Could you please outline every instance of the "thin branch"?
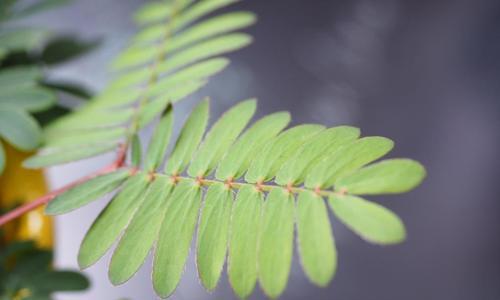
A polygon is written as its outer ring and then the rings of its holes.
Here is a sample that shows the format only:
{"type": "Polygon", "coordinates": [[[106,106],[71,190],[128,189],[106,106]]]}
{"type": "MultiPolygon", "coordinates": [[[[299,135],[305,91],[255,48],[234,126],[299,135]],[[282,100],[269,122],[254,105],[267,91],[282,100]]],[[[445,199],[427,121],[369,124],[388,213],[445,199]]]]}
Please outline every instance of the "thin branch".
{"type": "Polygon", "coordinates": [[[24,214],[36,209],[41,206],[47,204],[57,196],[62,193],[73,187],[85,182],[97,176],[109,173],[114,171],[124,165],[126,154],[127,149],[125,145],[120,145],[117,156],[116,160],[111,164],[96,172],[71,183],[53,191],[43,196],[23,205],[16,208],[0,217],[0,227],[24,214]]]}
{"type": "Polygon", "coordinates": [[[307,192],[305,191],[313,192],[317,195],[326,197],[334,195],[338,196],[340,195],[344,195],[348,192],[345,190],[333,190],[321,189],[320,187],[312,188],[293,186],[292,184],[284,185],[286,186],[275,184],[265,184],[262,182],[252,183],[233,181],[223,181],[215,179],[209,179],[198,177],[197,178],[175,175],[171,177],[171,181],[175,184],[182,181],[188,181],[197,182],[201,186],[208,186],[216,184],[222,184],[226,185],[230,189],[240,189],[244,186],[254,186],[258,190],[264,192],[268,192],[275,188],[280,188],[284,189],[293,194],[297,194],[301,192],[307,192]]]}

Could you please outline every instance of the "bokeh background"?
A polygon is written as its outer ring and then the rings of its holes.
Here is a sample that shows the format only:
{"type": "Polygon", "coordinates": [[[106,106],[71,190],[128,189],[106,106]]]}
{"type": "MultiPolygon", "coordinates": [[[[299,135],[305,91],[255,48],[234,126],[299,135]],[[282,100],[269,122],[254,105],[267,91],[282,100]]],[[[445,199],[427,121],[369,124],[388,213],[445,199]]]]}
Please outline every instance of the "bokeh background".
{"type": "MultiPolygon", "coordinates": [[[[230,56],[233,62],[230,68],[212,81],[207,88],[179,106],[179,114],[186,113],[202,96],[209,95],[216,115],[242,99],[255,96],[259,99],[259,114],[263,115],[279,110],[291,110],[295,123],[318,122],[329,126],[347,124],[361,127],[364,134],[388,136],[397,142],[391,156],[411,157],[421,161],[428,168],[428,176],[422,186],[408,194],[374,199],[399,213],[407,225],[408,239],[404,244],[390,247],[375,246],[364,242],[335,220],[333,224],[339,255],[339,265],[336,276],[328,288],[317,288],[308,282],[295,256],[288,288],[281,299],[465,299],[500,299],[500,110],[500,2],[495,0],[421,0],[409,1],[377,0],[246,0],[236,6],[259,13],[259,23],[249,30],[257,39],[251,47],[230,56]]],[[[102,89],[112,76],[105,68],[136,30],[129,16],[146,0],[74,0],[71,5],[31,18],[30,23],[90,39],[102,39],[101,46],[90,55],[52,71],[51,77],[77,79],[96,91],[102,89]]],[[[150,260],[129,283],[115,288],[106,280],[109,255],[86,271],[94,285],[88,293],[77,295],[59,295],[59,299],[117,299],[124,296],[138,300],[156,299],[150,283],[150,260]]],[[[87,229],[106,201],[101,201],[57,219],[57,266],[75,268],[78,247],[87,229]]],[[[191,255],[182,282],[172,299],[235,299],[224,275],[217,290],[209,295],[198,283],[194,262],[191,255]]],[[[49,169],[51,187],[56,188],[98,168],[112,159],[112,155],[49,169]]],[[[257,288],[251,299],[263,299],[263,293],[257,288]]]]}

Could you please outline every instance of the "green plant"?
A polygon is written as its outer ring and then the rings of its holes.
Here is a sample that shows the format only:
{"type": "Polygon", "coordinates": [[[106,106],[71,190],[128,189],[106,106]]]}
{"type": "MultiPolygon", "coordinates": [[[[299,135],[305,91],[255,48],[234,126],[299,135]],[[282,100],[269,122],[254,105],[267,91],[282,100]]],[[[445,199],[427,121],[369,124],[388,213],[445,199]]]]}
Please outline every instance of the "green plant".
{"type": "MultiPolygon", "coordinates": [[[[197,264],[202,283],[209,290],[216,288],[227,253],[229,280],[235,292],[244,299],[252,292],[257,280],[269,297],[278,297],[286,287],[293,251],[294,226],[297,228],[298,247],[303,267],[311,281],[321,286],[327,285],[335,273],[337,257],[324,198],[337,218],[366,240],[380,244],[399,243],[405,238],[405,229],[399,218],[388,210],[360,197],[366,195],[403,193],[417,186],[425,176],[425,170],[419,163],[408,159],[390,159],[371,164],[389,152],[393,146],[393,141],[382,137],[360,137],[359,129],[347,126],[328,128],[314,124],[300,125],[284,130],[290,120],[289,113],[281,112],[264,117],[245,130],[256,109],[255,100],[245,101],[228,110],[205,135],[209,114],[208,101],[203,101],[192,111],[175,143],[171,143],[174,104],[205,85],[209,77],[222,70],[229,62],[219,56],[247,45],[252,40],[247,34],[231,32],[250,26],[256,18],[249,12],[232,12],[199,20],[236,0],[175,0],[149,3],[136,15],[136,21],[144,27],[134,38],[131,45],[112,65],[123,72],[105,91],[76,112],[60,119],[47,128],[44,148],[25,164],[31,167],[42,167],[75,160],[114,150],[118,151],[117,160],[102,170],[34,202],[31,207],[50,202],[46,210],[49,214],[67,213],[116,190],[116,195],[94,222],[82,243],[78,259],[82,269],[92,265],[118,240],[118,245],[111,260],[109,276],[112,283],[120,284],[131,278],[154,246],[153,285],[159,296],[166,297],[173,293],[181,277],[199,215],[197,239],[197,264]],[[138,131],[162,114],[144,156],[138,131]]],[[[0,219],[0,224],[30,209],[23,207],[0,219]]]]}
{"type": "Polygon", "coordinates": [[[87,289],[89,285],[88,280],[82,275],[76,272],[68,271],[52,270],[51,263],[53,255],[51,251],[37,249],[32,242],[19,242],[8,245],[0,250],[0,300],[47,300],[52,299],[51,295],[55,292],[68,291],[81,291],[87,289]]]}
{"type": "MultiPolygon", "coordinates": [[[[33,151],[40,145],[43,139],[41,127],[49,123],[53,120],[69,112],[68,108],[58,102],[58,93],[74,96],[78,99],[87,99],[92,95],[80,86],[70,82],[60,82],[47,79],[45,75],[45,67],[63,63],[87,52],[97,45],[96,41],[81,41],[77,39],[64,36],[55,35],[44,29],[28,27],[19,25],[19,21],[36,13],[67,3],[67,0],[44,0],[30,5],[28,1],[12,0],[4,0],[0,5],[0,138],[22,151],[33,151]]],[[[0,142],[0,175],[4,167],[5,156],[3,148],[0,142]]]]}

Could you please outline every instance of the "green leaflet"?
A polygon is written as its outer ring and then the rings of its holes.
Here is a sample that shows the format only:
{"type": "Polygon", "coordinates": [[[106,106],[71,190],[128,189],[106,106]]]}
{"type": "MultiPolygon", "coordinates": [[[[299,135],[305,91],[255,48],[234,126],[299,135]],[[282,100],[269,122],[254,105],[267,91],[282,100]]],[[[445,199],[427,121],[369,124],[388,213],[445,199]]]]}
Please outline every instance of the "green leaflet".
{"type": "Polygon", "coordinates": [[[58,196],[48,204],[45,210],[45,214],[54,215],[66,213],[76,209],[96,200],[118,188],[125,179],[130,175],[130,170],[125,169],[98,176],[74,187],[63,193],[58,196]]]}
{"type": "Polygon", "coordinates": [[[13,273],[18,276],[22,278],[27,277],[40,270],[42,270],[47,267],[50,263],[53,257],[52,252],[45,250],[40,251],[33,251],[32,255],[26,257],[16,265],[16,267],[13,273]]]}
{"type": "MultiPolygon", "coordinates": [[[[174,103],[193,93],[205,85],[208,82],[206,78],[180,81],[176,81],[175,76],[173,76],[169,84],[169,89],[163,93],[150,99],[146,104],[141,111],[139,120],[140,128],[142,128],[150,122],[165,108],[168,103],[174,103]]],[[[136,98],[125,97],[123,98],[112,96],[112,99],[106,97],[101,99],[100,101],[92,104],[92,108],[105,110],[108,109],[114,109],[119,108],[124,105],[130,105],[136,98]]],[[[119,90],[115,94],[125,94],[127,91],[119,90]]],[[[128,90],[132,92],[136,90],[128,90]]],[[[126,120],[127,122],[130,118],[126,120]]]]}
{"type": "Polygon", "coordinates": [[[163,95],[162,99],[156,99],[146,104],[140,114],[139,119],[139,128],[142,128],[149,124],[161,111],[164,111],[168,104],[172,104],[194,92],[205,85],[207,81],[191,81],[189,82],[183,83],[181,87],[176,89],[171,90],[163,95]]]}
{"type": "Polygon", "coordinates": [[[327,286],[331,280],[335,272],[337,264],[337,256],[327,211],[323,198],[314,194],[313,192],[306,191],[299,194],[297,202],[297,242],[303,268],[309,279],[314,283],[320,286],[327,286]]]}
{"type": "Polygon", "coordinates": [[[335,186],[336,190],[345,190],[352,194],[372,195],[381,194],[390,194],[407,192],[420,184],[425,176],[425,170],[421,164],[415,161],[408,159],[390,159],[366,167],[358,170],[351,174],[336,181],[335,186]]]}
{"type": "Polygon", "coordinates": [[[172,131],[173,117],[172,106],[169,105],[166,109],[159,123],[156,127],[151,139],[147,152],[146,156],[145,169],[150,172],[155,170],[159,166],[163,160],[164,155],[167,149],[172,131]]]}
{"type": "MultiPolygon", "coordinates": [[[[78,273],[69,271],[56,271],[42,274],[44,276],[36,276],[32,279],[34,285],[36,285],[35,291],[38,292],[49,293],[56,292],[79,291],[87,289],[90,285],[88,280],[82,275],[78,273]]],[[[29,297],[25,299],[41,299],[39,298],[29,297]]]]}
{"type": "Polygon", "coordinates": [[[228,259],[228,275],[230,284],[237,295],[241,298],[246,298],[252,293],[257,279],[257,265],[258,235],[260,228],[261,213],[263,201],[263,194],[250,185],[244,185],[238,192],[232,213],[229,244],[228,259]]]}
{"type": "Polygon", "coordinates": [[[34,118],[27,113],[22,111],[0,108],[0,137],[4,139],[18,149],[27,151],[35,149],[39,145],[41,138],[41,131],[34,118]]]}
{"type": "Polygon", "coordinates": [[[340,148],[328,157],[317,163],[306,177],[305,186],[311,188],[319,187],[326,188],[331,187],[337,179],[383,156],[393,148],[394,143],[389,139],[382,137],[365,137],[340,148]]]}
{"type": "Polygon", "coordinates": [[[159,1],[148,3],[141,8],[136,14],[134,18],[136,22],[142,25],[155,22],[161,21],[165,21],[166,18],[173,18],[173,16],[183,10],[195,0],[176,0],[174,1],[159,1]]]}
{"type": "Polygon", "coordinates": [[[220,183],[209,187],[206,195],[198,229],[197,242],[197,262],[198,270],[201,281],[207,290],[213,290],[216,286],[222,271],[226,255],[229,232],[229,228],[233,201],[233,192],[222,184],[220,183]]]}
{"type": "Polygon", "coordinates": [[[4,48],[3,49],[0,45],[0,61],[4,59],[8,53],[8,50],[4,48]]]}
{"type": "MultiPolygon", "coordinates": [[[[230,34],[219,37],[197,44],[182,51],[174,54],[167,59],[159,63],[157,67],[159,73],[171,72],[187,66],[194,63],[208,58],[213,57],[229,52],[237,50],[250,44],[252,40],[251,37],[245,34],[230,34]]],[[[112,83],[111,88],[117,89],[131,87],[129,86],[137,85],[146,80],[147,80],[150,72],[146,69],[138,69],[125,74],[120,77],[112,83]]]]}
{"type": "Polygon", "coordinates": [[[240,103],[229,110],[216,122],[208,133],[205,139],[194,156],[192,161],[188,169],[188,174],[193,177],[204,176],[210,173],[215,167],[227,150],[245,127],[255,112],[256,106],[256,100],[249,100],[240,103]]]}
{"type": "Polygon", "coordinates": [[[84,131],[77,134],[69,134],[69,132],[62,133],[56,136],[52,136],[46,137],[45,144],[46,147],[62,147],[69,146],[69,147],[78,145],[83,146],[97,144],[102,144],[121,140],[126,134],[126,129],[122,127],[115,127],[113,128],[109,128],[99,129],[88,131],[84,131]]]}
{"type": "MultiPolygon", "coordinates": [[[[254,14],[249,12],[231,12],[221,15],[212,17],[188,28],[180,34],[172,37],[170,46],[169,44],[162,45],[166,50],[173,51],[181,48],[215,36],[247,27],[255,23],[256,18],[254,14]]],[[[134,38],[134,42],[138,44],[145,44],[163,38],[163,30],[150,30],[151,27],[139,33],[134,38]]]]}
{"type": "Polygon", "coordinates": [[[35,48],[40,46],[43,40],[46,40],[48,33],[47,31],[42,29],[36,28],[24,28],[18,29],[5,31],[0,33],[0,48],[7,49],[11,51],[23,50],[30,51],[35,48]]]}
{"type": "Polygon", "coordinates": [[[113,90],[121,90],[125,88],[129,88],[132,86],[137,85],[147,80],[150,75],[150,70],[146,68],[142,68],[130,71],[122,74],[113,80],[108,87],[108,89],[113,90]]]}
{"type": "Polygon", "coordinates": [[[404,226],[399,217],[387,209],[375,203],[367,201],[359,197],[348,195],[338,195],[329,197],[329,203],[335,215],[349,228],[366,240],[373,243],[382,244],[393,244],[402,242],[405,238],[406,234],[404,226]]]}
{"type": "Polygon", "coordinates": [[[144,200],[144,196],[149,182],[146,174],[139,173],[134,175],[125,181],[123,185],[123,189],[112,199],[96,219],[86,234],[79,251],[78,257],[78,261],[80,268],[87,268],[99,260],[118,238],[121,233],[129,223],[137,209],[141,205],[144,200]]]}
{"type": "Polygon", "coordinates": [[[358,138],[360,133],[359,129],[357,128],[346,126],[340,126],[325,130],[319,133],[307,143],[303,144],[293,157],[288,160],[279,171],[275,179],[276,183],[283,185],[290,183],[295,184],[299,184],[304,181],[304,177],[308,174],[311,167],[318,163],[323,158],[329,154],[334,152],[343,145],[358,138]]]}
{"type": "Polygon", "coordinates": [[[242,29],[254,24],[256,20],[255,14],[248,12],[232,12],[222,15],[216,16],[194,25],[173,38],[170,45],[166,45],[169,51],[173,51],[196,43],[202,40],[211,38],[218,35],[242,29]]]}
{"type": "Polygon", "coordinates": [[[153,273],[153,285],[155,290],[159,296],[164,298],[172,294],[177,286],[180,280],[189,251],[195,227],[198,219],[198,215],[201,199],[201,188],[196,185],[194,181],[184,181],[175,187],[173,192],[172,199],[166,211],[163,223],[162,223],[154,258],[153,273]]]}
{"type": "Polygon", "coordinates": [[[169,16],[172,12],[173,1],[168,3],[164,1],[155,1],[146,4],[142,8],[138,10],[133,19],[139,24],[145,24],[154,22],[159,21],[169,16]]]}
{"type": "Polygon", "coordinates": [[[138,135],[134,134],[132,138],[130,150],[131,164],[132,166],[137,168],[141,165],[142,153],[142,151],[140,139],[138,135]]]}
{"type": "MultiPolygon", "coordinates": [[[[133,45],[120,55],[114,63],[114,67],[120,69],[132,66],[146,63],[155,59],[161,51],[168,54],[174,52],[178,55],[185,51],[184,47],[192,46],[197,44],[204,40],[204,43],[209,43],[213,44],[221,38],[213,38],[217,35],[226,33],[249,26],[255,21],[254,15],[247,12],[239,12],[215,17],[206,21],[206,25],[201,23],[190,28],[180,34],[160,42],[160,46],[144,45],[133,45]]],[[[158,28],[159,30],[150,31],[149,28],[135,36],[140,44],[151,39],[164,39],[164,28],[158,28]]]]}
{"type": "Polygon", "coordinates": [[[188,48],[171,56],[171,58],[162,62],[158,66],[158,70],[161,72],[171,72],[180,68],[211,57],[216,57],[222,54],[240,49],[248,45],[253,41],[250,35],[239,33],[232,33],[205,41],[188,48]]]}
{"type": "Polygon", "coordinates": [[[267,181],[274,177],[277,172],[284,162],[289,159],[300,146],[324,128],[324,126],[309,124],[294,127],[285,131],[272,140],[268,142],[262,151],[256,155],[245,176],[245,180],[251,183],[255,183],[259,181],[267,181]]]}
{"type": "Polygon", "coordinates": [[[227,59],[219,58],[216,58],[208,60],[187,67],[181,70],[170,76],[165,77],[161,79],[148,89],[144,96],[153,97],[160,96],[166,92],[170,89],[181,83],[188,81],[198,81],[203,80],[218,73],[228,66],[229,62],[227,59]]]}
{"type": "Polygon", "coordinates": [[[44,128],[46,136],[53,138],[61,134],[67,133],[71,131],[71,135],[82,131],[88,131],[98,129],[102,129],[115,127],[129,121],[133,114],[133,108],[127,108],[125,109],[115,109],[112,114],[105,110],[97,110],[93,109],[81,110],[73,113],[70,118],[64,118],[58,119],[46,127],[44,128]]]}
{"type": "Polygon", "coordinates": [[[53,92],[47,89],[40,87],[26,87],[18,89],[12,89],[0,90],[0,109],[15,109],[26,110],[32,112],[37,112],[45,110],[55,104],[56,98],[53,92]]]}
{"type": "Polygon", "coordinates": [[[286,127],[290,120],[290,115],[286,112],[279,112],[265,117],[261,119],[254,124],[233,144],[220,163],[216,172],[216,178],[223,181],[230,178],[235,179],[240,178],[248,168],[253,157],[263,146],[267,142],[274,137],[286,127]]]}
{"type": "MultiPolygon", "coordinates": [[[[119,71],[129,68],[133,67],[137,67],[138,65],[145,64],[153,60],[158,56],[161,55],[160,48],[155,46],[143,47],[132,45],[123,52],[113,61],[112,66],[113,69],[119,71]]],[[[162,34],[165,32],[159,32],[162,34]]]]}
{"type": "Polygon", "coordinates": [[[174,148],[166,164],[164,172],[168,174],[178,174],[184,171],[192,156],[203,136],[208,120],[208,104],[209,106],[208,100],[204,100],[194,109],[185,124],[181,132],[174,148]]]}
{"type": "Polygon", "coordinates": [[[133,104],[142,95],[143,91],[137,88],[133,89],[123,90],[118,89],[118,90],[109,87],[88,104],[88,107],[95,108],[97,107],[102,108],[113,108],[133,104]]]}
{"type": "Polygon", "coordinates": [[[258,271],[260,284],[266,294],[272,298],[277,298],[283,291],[286,287],[292,260],[293,249],[294,217],[294,197],[284,189],[280,188],[274,188],[269,193],[263,208],[263,214],[259,239],[258,260],[258,271]]]}
{"type": "Polygon", "coordinates": [[[0,72],[0,91],[4,91],[10,89],[14,89],[30,87],[36,85],[36,81],[42,76],[40,69],[30,66],[25,66],[21,67],[10,67],[7,69],[0,72]]]}
{"type": "Polygon", "coordinates": [[[114,149],[119,145],[117,144],[111,144],[107,144],[95,145],[90,145],[87,147],[67,147],[48,149],[43,149],[35,156],[33,156],[28,159],[24,161],[23,166],[27,168],[41,168],[49,166],[61,164],[95,156],[96,155],[104,153],[114,149]]]}
{"type": "MultiPolygon", "coordinates": [[[[206,14],[231,3],[228,1],[213,0],[211,1],[199,1],[187,10],[176,13],[172,11],[175,15],[171,20],[168,27],[164,25],[155,25],[144,30],[138,35],[148,39],[152,37],[159,37],[165,40],[169,40],[162,49],[151,47],[142,48],[134,45],[117,58],[113,64],[113,68],[120,69],[128,68],[154,59],[160,52],[168,53],[178,48],[217,33],[212,33],[208,30],[213,30],[213,28],[208,28],[200,25],[195,32],[186,29],[181,32],[176,32],[206,14]],[[186,37],[186,40],[180,43],[175,41],[175,37],[186,37]]],[[[230,24],[226,21],[226,27],[229,31],[230,24]]],[[[239,23],[236,29],[241,26],[239,23]]],[[[182,9],[179,7],[173,7],[178,9],[182,9]]],[[[192,27],[196,29],[196,25],[192,27]]]]}
{"type": "Polygon", "coordinates": [[[199,1],[195,3],[187,9],[177,18],[172,27],[172,31],[178,31],[202,17],[231,4],[237,2],[237,0],[212,0],[208,1],[199,1]]]}
{"type": "Polygon", "coordinates": [[[135,213],[131,221],[113,254],[109,269],[109,279],[115,285],[122,284],[131,278],[137,271],[143,263],[154,243],[158,238],[159,230],[165,214],[166,208],[170,198],[170,193],[172,189],[172,184],[167,176],[156,176],[154,181],[150,185],[143,200],[141,205],[135,213]]]}

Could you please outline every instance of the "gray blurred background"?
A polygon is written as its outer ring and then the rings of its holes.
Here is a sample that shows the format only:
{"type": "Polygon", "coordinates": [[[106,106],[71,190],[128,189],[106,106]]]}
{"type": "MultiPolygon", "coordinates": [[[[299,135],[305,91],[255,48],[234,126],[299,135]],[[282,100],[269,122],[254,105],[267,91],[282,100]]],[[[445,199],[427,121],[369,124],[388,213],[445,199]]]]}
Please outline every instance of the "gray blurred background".
{"type": "MultiPolygon", "coordinates": [[[[407,225],[408,239],[404,244],[390,247],[375,246],[364,242],[335,220],[333,224],[339,255],[339,265],[336,276],[328,288],[317,288],[307,281],[296,258],[293,263],[289,286],[281,299],[492,299],[500,299],[500,162],[498,158],[500,146],[500,2],[495,0],[383,1],[345,0],[300,1],[296,0],[247,0],[236,6],[259,13],[259,23],[249,31],[257,38],[251,47],[230,56],[234,64],[197,95],[179,105],[179,113],[186,113],[202,96],[210,95],[215,116],[241,99],[255,96],[259,98],[259,115],[281,110],[291,110],[295,123],[316,122],[328,125],[350,124],[361,127],[365,135],[383,135],[396,140],[396,147],[391,156],[413,157],[426,165],[429,174],[423,185],[409,194],[375,199],[398,213],[407,225]]],[[[36,17],[30,22],[87,38],[102,38],[103,42],[97,51],[53,72],[52,76],[80,80],[94,90],[101,90],[111,78],[105,67],[125,45],[135,28],[129,17],[145,0],[76,0],[68,6],[36,17]]],[[[62,294],[58,299],[117,299],[124,296],[137,300],[156,299],[150,283],[150,260],[128,284],[115,288],[106,280],[109,255],[86,271],[94,283],[89,292],[75,296],[62,294]]],[[[76,267],[77,250],[85,232],[106,201],[101,201],[57,219],[57,266],[76,267]]],[[[209,295],[198,283],[194,261],[190,256],[185,274],[173,299],[235,299],[224,275],[217,290],[209,295]]],[[[56,188],[100,167],[112,159],[112,155],[53,168],[49,172],[52,186],[56,188]]],[[[251,299],[263,299],[263,293],[257,288],[251,299]]]]}

